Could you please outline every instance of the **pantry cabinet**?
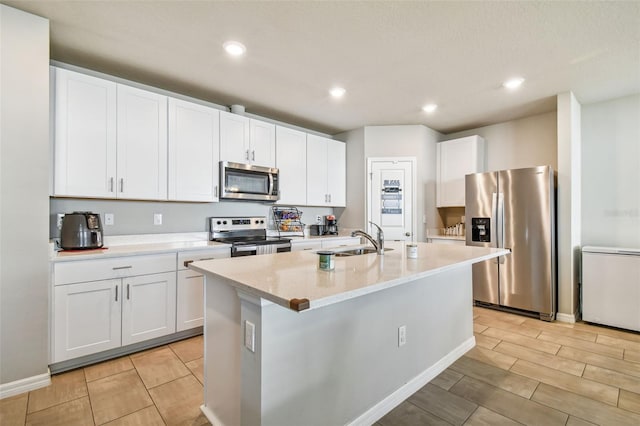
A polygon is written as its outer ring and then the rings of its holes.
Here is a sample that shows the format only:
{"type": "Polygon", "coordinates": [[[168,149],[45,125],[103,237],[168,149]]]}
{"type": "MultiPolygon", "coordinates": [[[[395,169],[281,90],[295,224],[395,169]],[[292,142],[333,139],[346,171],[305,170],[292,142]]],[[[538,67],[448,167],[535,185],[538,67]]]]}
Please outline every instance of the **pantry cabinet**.
{"type": "Polygon", "coordinates": [[[346,148],[344,143],[319,136],[308,134],[307,139],[307,205],[344,207],[346,203],[346,148]]]}
{"type": "Polygon", "coordinates": [[[262,121],[223,111],[220,111],[220,157],[221,161],[225,161],[250,164],[267,167],[275,167],[275,125],[262,121]]]}
{"type": "Polygon", "coordinates": [[[219,173],[219,110],[170,97],[168,104],[169,113],[168,122],[169,131],[168,138],[168,199],[172,201],[188,201],[211,202],[218,201],[219,173]]]}
{"type": "Polygon", "coordinates": [[[54,264],[54,281],[52,314],[52,361],[55,363],[170,334],[175,332],[176,286],[176,253],[169,254],[133,256],[93,260],[61,262],[54,264]]]}
{"type": "Polygon", "coordinates": [[[277,204],[294,205],[307,205],[307,134],[303,132],[276,125],[276,166],[279,170],[279,181],[280,199],[277,204]]]}
{"type": "Polygon", "coordinates": [[[167,97],[162,95],[68,70],[55,68],[54,135],[54,196],[163,200],[167,200],[167,97]]]}
{"type": "Polygon", "coordinates": [[[485,172],[485,146],[484,139],[476,135],[442,142],[436,144],[437,150],[436,179],[437,187],[436,191],[437,207],[461,207],[465,205],[465,175],[475,173],[485,172]]]}

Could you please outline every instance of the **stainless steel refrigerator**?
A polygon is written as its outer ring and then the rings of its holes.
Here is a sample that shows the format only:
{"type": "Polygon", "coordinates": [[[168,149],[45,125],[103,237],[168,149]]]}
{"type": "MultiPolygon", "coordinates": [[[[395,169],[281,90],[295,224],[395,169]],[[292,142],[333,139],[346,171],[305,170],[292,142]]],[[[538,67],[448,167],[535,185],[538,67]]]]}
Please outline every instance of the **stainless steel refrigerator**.
{"type": "Polygon", "coordinates": [[[473,246],[508,248],[512,254],[473,265],[473,297],[477,304],[488,304],[497,307],[516,309],[539,315],[540,319],[550,321],[555,318],[556,304],[555,180],[553,170],[549,165],[536,167],[466,175],[465,183],[465,209],[466,245],[473,246]]]}

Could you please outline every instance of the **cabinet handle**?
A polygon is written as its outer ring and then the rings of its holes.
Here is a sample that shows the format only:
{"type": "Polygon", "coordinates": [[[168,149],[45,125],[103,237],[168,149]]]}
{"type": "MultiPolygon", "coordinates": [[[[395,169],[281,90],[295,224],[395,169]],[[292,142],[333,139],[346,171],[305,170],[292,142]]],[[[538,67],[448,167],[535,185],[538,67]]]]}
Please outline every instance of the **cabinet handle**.
{"type": "Polygon", "coordinates": [[[314,249],[311,247],[308,248],[303,248],[303,251],[310,250],[314,249]]]}
{"type": "Polygon", "coordinates": [[[193,275],[195,276],[190,276],[184,278],[186,279],[190,279],[201,278],[204,276],[202,275],[193,275]]]}
{"type": "Polygon", "coordinates": [[[124,180],[122,177],[120,180],[120,191],[121,193],[124,192],[124,180]]]}
{"type": "Polygon", "coordinates": [[[209,258],[204,258],[198,259],[201,261],[208,260],[212,260],[216,258],[213,257],[207,257],[209,258]]]}
{"type": "Polygon", "coordinates": [[[130,298],[130,284],[127,284],[127,300],[131,299],[130,298]]]}
{"type": "Polygon", "coordinates": [[[328,197],[330,203],[331,201],[331,194],[328,194],[328,197]]]}
{"type": "Polygon", "coordinates": [[[249,158],[249,149],[247,149],[245,153],[245,158],[248,162],[249,158]]]}
{"type": "Polygon", "coordinates": [[[133,267],[130,265],[127,266],[115,267],[112,268],[112,270],[117,270],[130,269],[133,267]]]}
{"type": "Polygon", "coordinates": [[[117,303],[118,299],[118,286],[116,286],[115,291],[115,300],[117,303]]]}
{"type": "Polygon", "coordinates": [[[253,150],[252,153],[252,161],[255,161],[255,150],[253,150]]]}
{"type": "Polygon", "coordinates": [[[187,266],[195,261],[193,260],[187,260],[183,262],[183,264],[185,267],[189,267],[187,266]]]}
{"type": "Polygon", "coordinates": [[[114,192],[114,177],[110,177],[110,181],[109,188],[110,186],[109,192],[114,192]]]}
{"type": "Polygon", "coordinates": [[[216,186],[218,185],[214,186],[214,197],[216,197],[217,199],[218,195],[218,186],[216,186]]]}

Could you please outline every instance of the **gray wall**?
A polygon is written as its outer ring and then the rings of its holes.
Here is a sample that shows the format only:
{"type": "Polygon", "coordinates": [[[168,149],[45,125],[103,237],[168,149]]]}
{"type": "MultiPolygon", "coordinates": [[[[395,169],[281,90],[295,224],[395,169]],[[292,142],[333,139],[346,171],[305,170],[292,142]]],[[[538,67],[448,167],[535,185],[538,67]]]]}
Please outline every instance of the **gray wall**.
{"type": "Polygon", "coordinates": [[[343,222],[351,228],[368,229],[365,225],[366,217],[366,175],[367,159],[371,157],[413,157],[417,159],[416,205],[417,241],[426,241],[426,228],[436,223],[435,188],[436,141],[441,138],[441,134],[423,125],[399,125],[395,126],[369,126],[340,134],[334,137],[347,142],[347,202],[348,208],[342,216],[343,222]]]}
{"type": "Polygon", "coordinates": [[[487,171],[529,167],[541,165],[550,165],[557,171],[557,114],[556,111],[468,130],[447,135],[441,140],[448,140],[471,135],[480,135],[486,140],[487,171]]]}
{"type": "Polygon", "coordinates": [[[49,21],[0,4],[0,123],[0,279],[0,385],[47,373],[48,357],[48,311],[49,257],[46,235],[48,231],[49,134],[49,21]]]}
{"type": "Polygon", "coordinates": [[[640,93],[612,100],[582,106],[582,239],[582,246],[589,245],[640,248],[640,93]]]}
{"type": "MultiPolygon", "coordinates": [[[[50,198],[50,238],[59,237],[59,231],[56,226],[56,214],[61,213],[67,213],[75,211],[93,211],[101,215],[105,235],[121,235],[196,232],[204,232],[208,230],[207,218],[211,216],[248,216],[257,215],[271,217],[271,205],[259,203],[235,202],[205,203],[189,203],[113,200],[57,198],[50,198]],[[114,226],[108,226],[104,224],[104,213],[114,213],[114,226]],[[154,213],[160,213],[164,216],[162,225],[153,225],[153,217],[154,213]]],[[[333,213],[333,209],[326,207],[312,207],[298,206],[303,213],[302,220],[305,224],[312,224],[316,222],[316,215],[325,215],[333,213]]]]}

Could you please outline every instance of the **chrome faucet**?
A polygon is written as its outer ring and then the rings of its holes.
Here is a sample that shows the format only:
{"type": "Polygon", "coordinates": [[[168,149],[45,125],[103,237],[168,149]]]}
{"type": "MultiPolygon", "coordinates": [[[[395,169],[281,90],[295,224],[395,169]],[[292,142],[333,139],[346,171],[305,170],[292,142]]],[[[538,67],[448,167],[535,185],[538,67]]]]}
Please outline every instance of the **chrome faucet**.
{"type": "Polygon", "coordinates": [[[384,234],[381,228],[376,224],[370,221],[369,223],[377,228],[377,239],[375,240],[367,233],[361,230],[357,230],[352,232],[351,236],[353,237],[357,236],[361,236],[365,238],[370,241],[376,250],[378,255],[384,255],[384,234]]]}

